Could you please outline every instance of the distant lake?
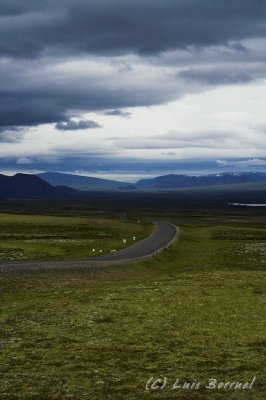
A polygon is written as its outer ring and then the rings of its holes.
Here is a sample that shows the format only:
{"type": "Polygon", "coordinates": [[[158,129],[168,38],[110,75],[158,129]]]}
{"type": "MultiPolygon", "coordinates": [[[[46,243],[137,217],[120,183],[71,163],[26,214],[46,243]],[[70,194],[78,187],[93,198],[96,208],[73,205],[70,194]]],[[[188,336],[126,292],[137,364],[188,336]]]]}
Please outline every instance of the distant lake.
{"type": "Polygon", "coordinates": [[[266,204],[261,204],[245,203],[228,203],[229,205],[238,206],[254,207],[266,207],[266,204]]]}

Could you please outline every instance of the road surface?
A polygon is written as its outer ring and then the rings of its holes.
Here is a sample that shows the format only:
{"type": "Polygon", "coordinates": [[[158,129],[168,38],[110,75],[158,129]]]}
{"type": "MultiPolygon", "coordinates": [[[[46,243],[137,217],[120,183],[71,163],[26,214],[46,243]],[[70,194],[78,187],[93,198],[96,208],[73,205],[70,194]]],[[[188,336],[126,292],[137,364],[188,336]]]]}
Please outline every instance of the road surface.
{"type": "Polygon", "coordinates": [[[179,231],[175,225],[165,222],[154,222],[155,226],[155,230],[149,237],[126,248],[110,254],[79,260],[66,260],[62,261],[54,260],[28,260],[0,261],[0,272],[6,272],[17,271],[47,269],[70,267],[78,267],[87,268],[92,266],[103,265],[103,266],[122,262],[127,262],[149,257],[169,246],[176,237],[179,231]]]}

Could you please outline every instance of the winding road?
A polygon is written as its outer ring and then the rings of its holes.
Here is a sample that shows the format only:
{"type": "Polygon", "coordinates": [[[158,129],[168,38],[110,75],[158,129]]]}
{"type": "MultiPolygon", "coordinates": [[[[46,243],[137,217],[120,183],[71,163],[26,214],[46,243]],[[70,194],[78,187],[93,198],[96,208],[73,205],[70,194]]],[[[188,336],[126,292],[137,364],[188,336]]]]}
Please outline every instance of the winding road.
{"type": "Polygon", "coordinates": [[[169,246],[175,239],[178,236],[179,230],[176,226],[167,222],[154,222],[155,228],[154,232],[147,238],[115,253],[79,260],[66,260],[62,261],[54,260],[28,260],[0,261],[0,272],[16,272],[28,270],[50,269],[59,268],[75,267],[89,268],[89,267],[102,265],[103,266],[111,264],[126,262],[138,260],[144,258],[150,257],[169,246]]]}

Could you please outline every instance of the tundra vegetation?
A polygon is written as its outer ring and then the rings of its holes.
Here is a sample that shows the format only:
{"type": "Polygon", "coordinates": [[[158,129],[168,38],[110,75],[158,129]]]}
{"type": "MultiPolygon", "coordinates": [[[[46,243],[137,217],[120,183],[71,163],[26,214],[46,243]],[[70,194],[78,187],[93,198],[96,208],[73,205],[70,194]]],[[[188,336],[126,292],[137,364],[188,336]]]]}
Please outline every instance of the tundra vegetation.
{"type": "Polygon", "coordinates": [[[26,254],[32,244],[35,252],[49,252],[57,257],[68,257],[80,254],[83,244],[76,245],[75,240],[98,240],[101,231],[112,235],[99,239],[106,243],[106,250],[111,248],[126,234],[148,235],[152,226],[148,223],[136,223],[137,219],[149,221],[156,219],[167,220],[178,225],[182,232],[180,239],[172,244],[170,248],[150,259],[129,264],[105,267],[84,271],[76,269],[73,261],[73,269],[17,273],[1,273],[0,278],[1,291],[0,324],[0,399],[40,400],[61,399],[137,400],[154,398],[192,400],[204,399],[265,400],[263,381],[265,374],[265,328],[264,324],[266,245],[266,210],[255,210],[223,208],[215,209],[186,209],[177,207],[176,211],[135,210],[131,208],[128,213],[129,222],[115,221],[115,212],[99,213],[96,218],[84,210],[84,222],[79,209],[79,218],[51,216],[45,216],[1,215],[1,249],[8,248],[4,243],[16,243],[26,254]],[[195,380],[207,383],[211,378],[221,382],[250,382],[256,376],[253,391],[224,389],[208,391],[202,386],[195,390],[173,390],[167,385],[164,390],[145,391],[146,382],[152,377],[165,378],[174,385],[177,378],[182,382],[195,380]],[[64,240],[65,235],[74,242],[54,243],[56,237],[64,240]],[[38,232],[47,237],[35,237],[38,232]],[[18,235],[7,239],[7,234],[18,235]],[[13,223],[13,230],[7,227],[13,223]],[[33,243],[26,240],[38,240],[33,243]]]}

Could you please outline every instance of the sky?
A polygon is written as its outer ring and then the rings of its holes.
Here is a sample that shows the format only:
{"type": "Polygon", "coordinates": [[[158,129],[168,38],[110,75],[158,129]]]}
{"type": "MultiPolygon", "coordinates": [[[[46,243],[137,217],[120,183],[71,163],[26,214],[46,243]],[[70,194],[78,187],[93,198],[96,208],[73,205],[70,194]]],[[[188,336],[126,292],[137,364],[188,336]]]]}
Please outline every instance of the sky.
{"type": "Polygon", "coordinates": [[[266,114],[265,110],[266,76],[266,1],[261,0],[15,0],[0,0],[0,172],[8,174],[19,172],[32,173],[44,171],[56,171],[116,179],[132,182],[141,178],[171,173],[204,174],[234,171],[266,171],[266,114]]]}

